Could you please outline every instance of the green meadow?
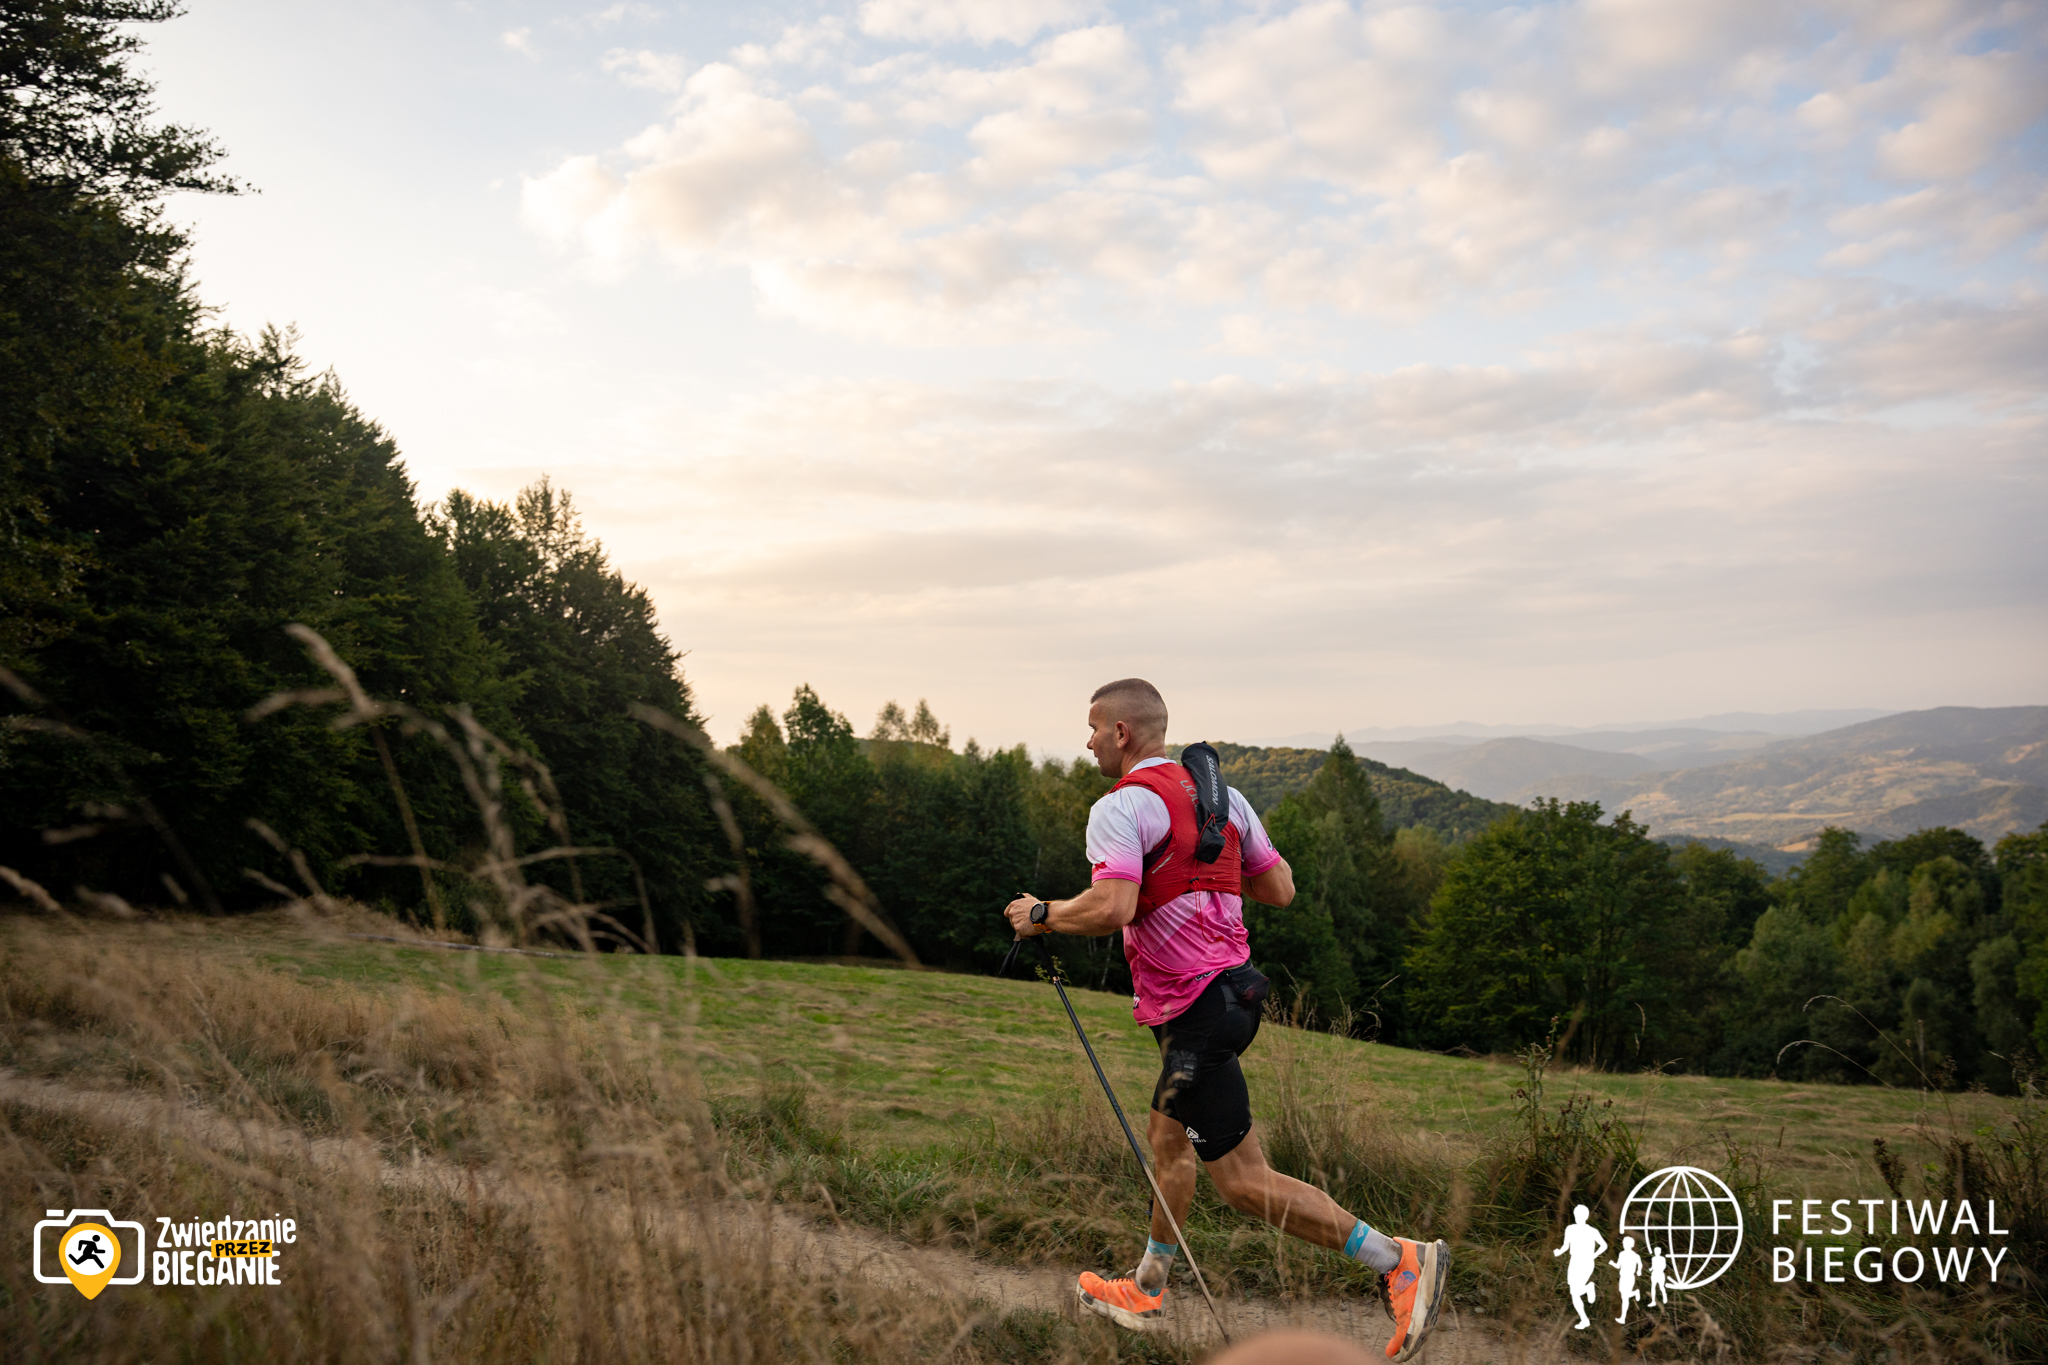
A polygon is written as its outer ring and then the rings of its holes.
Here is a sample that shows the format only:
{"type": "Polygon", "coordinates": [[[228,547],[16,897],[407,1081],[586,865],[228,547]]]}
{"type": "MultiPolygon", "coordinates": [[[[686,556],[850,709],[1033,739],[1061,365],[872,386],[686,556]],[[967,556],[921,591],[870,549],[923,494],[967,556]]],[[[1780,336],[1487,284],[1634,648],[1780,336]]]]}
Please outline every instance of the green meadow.
{"type": "MultiPolygon", "coordinates": [[[[498,997],[524,1010],[538,989],[559,1007],[636,1030],[660,1029],[678,1055],[692,1058],[713,1095],[738,1100],[768,1085],[802,1083],[830,1102],[856,1145],[879,1152],[947,1148],[968,1131],[1050,1104],[1103,1105],[1053,988],[1045,982],[863,966],[700,958],[546,958],[407,947],[311,931],[280,915],[133,927],[94,925],[94,935],[137,938],[164,950],[293,975],[305,982],[419,988],[471,999],[498,997]]],[[[1989,1096],[1684,1075],[1553,1070],[1546,1080],[1551,1096],[1582,1092],[1612,1104],[1637,1129],[1646,1162],[1715,1165],[1730,1137],[1762,1160],[1780,1197],[1871,1192],[1882,1184],[1870,1160],[1873,1137],[1930,1161],[1929,1139],[1956,1123],[1973,1129],[2009,1103],[1989,1096]]],[[[1321,1029],[1267,1024],[1245,1060],[1256,1113],[1273,1113],[1284,1081],[1386,1135],[1472,1152],[1514,1115],[1525,1072],[1513,1059],[1442,1056],[1335,1036],[1321,1029]]],[[[1128,998],[1069,986],[1069,994],[1129,1114],[1143,1112],[1158,1065],[1151,1034],[1132,1021],[1128,998]]]]}

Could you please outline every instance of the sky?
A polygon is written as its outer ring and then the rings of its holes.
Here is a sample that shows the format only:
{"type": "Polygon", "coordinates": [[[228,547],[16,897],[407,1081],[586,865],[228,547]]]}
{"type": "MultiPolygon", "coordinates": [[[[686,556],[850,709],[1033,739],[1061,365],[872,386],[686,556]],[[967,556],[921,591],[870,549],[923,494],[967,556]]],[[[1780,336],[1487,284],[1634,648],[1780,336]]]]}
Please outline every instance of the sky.
{"type": "Polygon", "coordinates": [[[2048,7],[2036,3],[1597,0],[1560,4],[1110,4],[1081,0],[860,0],[846,5],[190,0],[188,17],[145,31],[163,114],[213,131],[254,195],[174,198],[202,295],[233,328],[297,327],[300,352],[392,433],[425,501],[459,488],[500,500],[544,475],[568,490],[621,571],[649,589],[715,735],[807,682],[865,733],[882,702],[926,698],[959,739],[1077,753],[1089,691],[1135,673],[1163,688],[1177,738],[1229,739],[1448,722],[1598,724],[1738,711],[2048,702],[2048,7]]]}

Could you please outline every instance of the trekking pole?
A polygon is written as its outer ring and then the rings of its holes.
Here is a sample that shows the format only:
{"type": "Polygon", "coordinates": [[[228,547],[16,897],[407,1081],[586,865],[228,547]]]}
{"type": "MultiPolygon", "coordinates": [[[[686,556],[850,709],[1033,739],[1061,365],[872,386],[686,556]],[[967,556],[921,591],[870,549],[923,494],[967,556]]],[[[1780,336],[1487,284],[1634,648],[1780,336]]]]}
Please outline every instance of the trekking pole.
{"type": "MultiPolygon", "coordinates": [[[[1044,942],[1043,934],[1034,936],[1045,968],[1122,1129],[1135,1159],[1150,1185],[1156,1205],[1168,1222],[1180,1247],[1187,1253],[1189,1267],[1227,1345],[1232,1341],[1219,1308],[1209,1290],[1185,1236],[1175,1218],[1152,1169],[1145,1156],[1065,990],[1057,962],[1044,942]]],[[[1014,942],[998,974],[1006,975],[1023,941],[1020,937],[1014,942]]]]}

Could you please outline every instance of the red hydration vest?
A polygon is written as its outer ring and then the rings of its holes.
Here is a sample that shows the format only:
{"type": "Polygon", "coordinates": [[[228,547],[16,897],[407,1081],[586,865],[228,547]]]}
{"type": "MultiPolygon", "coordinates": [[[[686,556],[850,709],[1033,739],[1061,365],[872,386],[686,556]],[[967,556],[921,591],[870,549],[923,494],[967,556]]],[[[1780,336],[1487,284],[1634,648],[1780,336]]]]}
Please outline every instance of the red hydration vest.
{"type": "Polygon", "coordinates": [[[1116,783],[1112,791],[1128,786],[1142,786],[1158,794],[1166,805],[1171,823],[1168,837],[1145,854],[1137,911],[1142,916],[1192,890],[1206,890],[1233,895],[1242,895],[1242,833],[1233,821],[1226,826],[1225,848],[1213,863],[1199,863],[1194,857],[1199,835],[1196,808],[1196,787],[1192,776],[1178,763],[1166,763],[1135,770],[1116,783]]]}

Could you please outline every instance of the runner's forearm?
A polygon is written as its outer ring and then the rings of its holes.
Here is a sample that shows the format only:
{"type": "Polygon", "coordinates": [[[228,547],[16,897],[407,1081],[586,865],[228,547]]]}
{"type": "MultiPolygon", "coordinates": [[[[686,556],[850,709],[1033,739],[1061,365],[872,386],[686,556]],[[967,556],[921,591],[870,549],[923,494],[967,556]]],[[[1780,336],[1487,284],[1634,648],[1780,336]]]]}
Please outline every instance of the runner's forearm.
{"type": "Polygon", "coordinates": [[[1094,937],[1115,933],[1129,923],[1135,915],[1139,889],[1137,884],[1119,879],[1107,879],[1097,882],[1080,895],[1070,899],[1050,902],[1045,926],[1051,931],[1069,935],[1094,937]]]}

